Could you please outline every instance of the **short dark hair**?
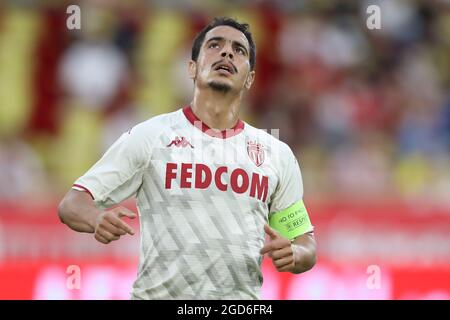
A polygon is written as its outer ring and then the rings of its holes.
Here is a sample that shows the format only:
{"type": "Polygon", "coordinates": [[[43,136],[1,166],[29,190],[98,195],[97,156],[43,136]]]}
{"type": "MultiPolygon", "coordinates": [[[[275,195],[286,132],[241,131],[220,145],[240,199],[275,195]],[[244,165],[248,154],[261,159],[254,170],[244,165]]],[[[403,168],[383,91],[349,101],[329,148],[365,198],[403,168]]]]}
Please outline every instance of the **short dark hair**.
{"type": "Polygon", "coordinates": [[[248,40],[250,48],[249,60],[250,64],[250,70],[254,70],[256,59],[256,47],[251,34],[249,30],[249,25],[246,23],[240,23],[236,20],[232,18],[226,17],[219,17],[221,18],[216,18],[201,30],[196,36],[193,43],[191,54],[191,59],[196,62],[205,37],[206,33],[212,29],[219,26],[229,26],[234,28],[242,32],[248,40]]]}

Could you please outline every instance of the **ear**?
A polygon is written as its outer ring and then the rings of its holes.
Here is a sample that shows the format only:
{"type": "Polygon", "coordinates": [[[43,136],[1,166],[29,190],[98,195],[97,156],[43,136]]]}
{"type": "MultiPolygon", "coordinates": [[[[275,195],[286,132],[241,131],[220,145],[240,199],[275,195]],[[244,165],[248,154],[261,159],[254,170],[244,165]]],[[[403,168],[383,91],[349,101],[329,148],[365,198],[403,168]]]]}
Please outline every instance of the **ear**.
{"type": "Polygon", "coordinates": [[[196,71],[197,67],[196,66],[196,62],[192,60],[189,61],[188,70],[189,78],[195,81],[196,77],[196,71]]]}
{"type": "Polygon", "coordinates": [[[255,71],[251,71],[251,73],[250,71],[245,82],[245,86],[248,91],[251,87],[254,81],[255,75],[255,71]]]}

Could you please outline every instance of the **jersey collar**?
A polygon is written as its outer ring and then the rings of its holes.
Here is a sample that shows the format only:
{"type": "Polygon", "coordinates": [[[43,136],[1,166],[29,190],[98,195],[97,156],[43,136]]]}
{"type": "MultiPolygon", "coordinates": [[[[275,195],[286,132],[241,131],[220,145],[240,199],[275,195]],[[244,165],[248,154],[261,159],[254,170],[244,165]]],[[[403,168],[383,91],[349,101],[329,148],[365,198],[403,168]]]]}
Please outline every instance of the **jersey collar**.
{"type": "Polygon", "coordinates": [[[183,112],[188,121],[193,125],[199,129],[204,133],[212,137],[220,138],[224,139],[229,138],[238,134],[243,131],[244,127],[244,122],[239,119],[236,124],[233,128],[219,131],[219,130],[212,129],[195,115],[190,105],[183,108],[183,112]]]}

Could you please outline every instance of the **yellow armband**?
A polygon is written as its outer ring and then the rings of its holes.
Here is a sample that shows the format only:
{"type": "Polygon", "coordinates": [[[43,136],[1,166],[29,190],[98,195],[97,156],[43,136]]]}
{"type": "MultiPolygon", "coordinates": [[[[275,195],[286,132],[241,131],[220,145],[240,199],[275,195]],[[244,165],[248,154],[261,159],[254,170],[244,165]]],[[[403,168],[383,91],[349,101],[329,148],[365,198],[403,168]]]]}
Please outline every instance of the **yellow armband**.
{"type": "Polygon", "coordinates": [[[290,240],[292,240],[297,237],[311,230],[312,226],[305,206],[302,199],[286,209],[272,214],[269,219],[269,223],[270,227],[277,231],[280,235],[290,240]]]}

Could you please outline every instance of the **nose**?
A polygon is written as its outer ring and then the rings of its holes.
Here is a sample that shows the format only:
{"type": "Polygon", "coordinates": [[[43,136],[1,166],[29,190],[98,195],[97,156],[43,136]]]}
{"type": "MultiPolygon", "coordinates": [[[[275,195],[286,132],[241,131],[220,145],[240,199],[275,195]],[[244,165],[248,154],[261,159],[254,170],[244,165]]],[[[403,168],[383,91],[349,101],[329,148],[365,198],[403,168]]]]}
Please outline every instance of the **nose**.
{"type": "Polygon", "coordinates": [[[222,49],[221,55],[224,59],[225,58],[228,56],[230,60],[233,60],[233,54],[231,48],[228,47],[230,46],[224,46],[223,51],[222,49]]]}

